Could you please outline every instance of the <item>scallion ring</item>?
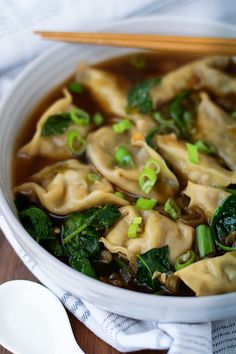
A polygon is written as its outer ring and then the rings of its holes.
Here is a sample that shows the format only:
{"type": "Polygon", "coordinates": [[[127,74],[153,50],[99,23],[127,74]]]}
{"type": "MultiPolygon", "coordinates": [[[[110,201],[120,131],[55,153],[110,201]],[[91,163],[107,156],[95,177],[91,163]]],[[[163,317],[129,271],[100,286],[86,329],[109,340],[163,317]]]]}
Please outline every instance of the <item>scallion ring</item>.
{"type": "Polygon", "coordinates": [[[145,166],[145,168],[149,168],[153,169],[153,170],[156,175],[160,173],[160,165],[158,161],[154,159],[149,159],[151,160],[148,160],[145,166]]]}
{"type": "Polygon", "coordinates": [[[194,164],[198,164],[199,162],[198,150],[196,146],[192,144],[188,143],[186,143],[187,149],[188,158],[189,162],[193,163],[194,164]]]}
{"type": "Polygon", "coordinates": [[[95,113],[92,119],[93,123],[97,126],[99,126],[103,124],[104,122],[104,117],[98,112],[96,113],[95,113]]]}
{"type": "Polygon", "coordinates": [[[85,111],[81,109],[77,108],[73,108],[69,113],[71,119],[74,124],[82,126],[86,126],[89,125],[90,121],[90,117],[88,113],[85,111]]]}
{"type": "Polygon", "coordinates": [[[118,165],[122,167],[126,167],[126,166],[130,167],[134,167],[135,165],[133,159],[131,155],[127,149],[124,145],[121,145],[117,147],[115,151],[115,159],[118,165]]]}
{"type": "Polygon", "coordinates": [[[131,129],[132,127],[132,126],[131,122],[127,119],[123,119],[123,120],[119,122],[112,125],[113,130],[117,133],[120,134],[121,134],[127,130],[131,129]]]}
{"type": "Polygon", "coordinates": [[[76,130],[69,130],[67,134],[67,145],[70,149],[74,155],[78,156],[83,154],[85,150],[86,146],[86,143],[84,139],[82,138],[80,133],[76,130]]]}
{"type": "Polygon", "coordinates": [[[124,199],[125,199],[125,194],[123,192],[117,191],[114,193],[117,197],[124,199]]]}
{"type": "Polygon", "coordinates": [[[192,250],[188,250],[187,252],[177,257],[174,263],[174,264],[176,271],[180,270],[194,263],[196,257],[194,252],[192,250]]]}
{"type": "Polygon", "coordinates": [[[139,235],[137,235],[140,227],[140,225],[142,222],[142,217],[134,217],[132,222],[129,226],[128,231],[128,238],[135,238],[139,235]]]}
{"type": "Polygon", "coordinates": [[[199,254],[200,258],[202,258],[211,255],[215,252],[215,247],[213,238],[210,227],[204,224],[200,224],[202,225],[198,225],[196,229],[196,237],[199,254]]]}
{"type": "Polygon", "coordinates": [[[135,206],[140,209],[145,210],[149,210],[154,208],[157,202],[157,200],[153,198],[149,199],[147,199],[140,197],[136,202],[135,206]]]}
{"type": "Polygon", "coordinates": [[[139,184],[140,188],[144,191],[144,193],[148,194],[151,190],[152,188],[155,184],[157,180],[157,176],[153,170],[154,169],[148,168],[144,168],[143,172],[140,174],[139,179],[139,184]]]}
{"type": "Polygon", "coordinates": [[[171,216],[171,218],[175,220],[179,218],[181,214],[180,208],[174,200],[175,199],[169,198],[166,202],[164,206],[164,211],[171,216]]]}

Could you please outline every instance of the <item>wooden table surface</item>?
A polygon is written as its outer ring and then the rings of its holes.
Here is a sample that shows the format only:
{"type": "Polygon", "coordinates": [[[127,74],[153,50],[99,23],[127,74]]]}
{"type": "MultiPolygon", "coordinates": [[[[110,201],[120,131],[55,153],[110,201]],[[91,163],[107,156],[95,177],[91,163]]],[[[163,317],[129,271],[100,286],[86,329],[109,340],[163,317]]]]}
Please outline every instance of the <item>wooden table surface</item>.
{"type": "MultiPolygon", "coordinates": [[[[0,284],[6,281],[17,279],[32,280],[37,281],[36,279],[23,264],[19,258],[15,253],[4,236],[0,230],[0,284]]],[[[78,343],[82,349],[86,354],[118,354],[119,352],[108,345],[97,337],[75,318],[73,315],[69,314],[71,325],[76,339],[78,343]]],[[[141,354],[165,354],[167,351],[148,350],[144,350],[146,351],[135,352],[141,354]]],[[[0,346],[0,354],[8,354],[9,352],[0,346]]]]}

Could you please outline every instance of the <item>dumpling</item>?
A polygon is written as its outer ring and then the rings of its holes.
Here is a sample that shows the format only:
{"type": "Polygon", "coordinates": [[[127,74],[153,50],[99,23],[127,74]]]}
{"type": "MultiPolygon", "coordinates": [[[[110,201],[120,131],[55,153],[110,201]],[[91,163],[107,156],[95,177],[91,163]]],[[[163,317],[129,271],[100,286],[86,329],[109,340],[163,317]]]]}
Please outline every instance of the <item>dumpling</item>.
{"type": "Polygon", "coordinates": [[[99,172],[112,183],[116,185],[123,190],[133,195],[142,196],[149,198],[156,198],[161,203],[165,202],[167,198],[175,195],[179,187],[178,181],[174,174],[170,171],[165,162],[160,155],[151,148],[142,140],[133,141],[131,142],[131,136],[132,132],[127,132],[123,134],[116,134],[111,127],[104,127],[94,132],[89,134],[88,138],[87,153],[90,160],[99,172]],[[145,194],[140,187],[138,181],[140,175],[146,163],[151,159],[155,159],[160,164],[160,172],[156,184],[148,194],[145,194]],[[115,156],[115,150],[119,145],[125,146],[133,158],[135,166],[133,168],[125,167],[120,167],[116,165],[115,156]]]}
{"type": "Polygon", "coordinates": [[[158,106],[173,99],[178,93],[186,89],[206,89],[218,96],[224,96],[236,93],[236,80],[223,72],[230,64],[232,60],[228,57],[220,56],[214,56],[201,59],[185,65],[176,70],[170,72],[170,73],[163,77],[161,84],[155,87],[151,91],[151,96],[155,106],[158,106]]]}
{"type": "Polygon", "coordinates": [[[151,130],[156,125],[153,119],[147,115],[144,115],[136,113],[127,113],[126,109],[127,103],[127,96],[129,88],[129,83],[124,79],[104,70],[98,69],[83,64],[78,67],[76,76],[76,80],[84,85],[89,88],[95,98],[99,103],[104,110],[110,114],[115,116],[122,117],[127,117],[135,123],[138,129],[142,131],[144,134],[151,130]]]}
{"type": "MultiPolygon", "coordinates": [[[[31,156],[42,156],[59,160],[69,158],[73,156],[73,154],[68,147],[66,143],[67,139],[67,134],[65,133],[57,135],[45,136],[41,136],[42,129],[44,124],[47,120],[49,116],[59,114],[70,111],[74,107],[72,103],[72,97],[68,91],[69,90],[64,90],[64,97],[58,100],[50,106],[40,118],[37,124],[36,131],[31,141],[20,149],[19,152],[20,155],[31,156]]],[[[73,124],[71,124],[68,129],[71,130],[78,130],[82,137],[85,137],[91,128],[90,126],[80,126],[73,124]]]]}
{"type": "Polygon", "coordinates": [[[227,197],[231,194],[221,189],[203,185],[197,184],[190,181],[189,181],[187,186],[183,193],[189,197],[190,198],[190,202],[189,207],[200,207],[204,212],[207,217],[210,218],[213,214],[215,210],[223,200],[227,198],[227,197]]]}
{"type": "Polygon", "coordinates": [[[215,187],[225,187],[232,183],[236,183],[236,173],[228,170],[219,165],[216,159],[207,155],[198,152],[199,160],[199,164],[193,164],[189,162],[187,150],[186,145],[183,141],[178,140],[174,134],[170,134],[168,135],[156,135],[156,141],[158,148],[158,150],[161,154],[167,161],[173,169],[177,173],[187,180],[204,185],[215,187]]]}
{"type": "Polygon", "coordinates": [[[52,213],[58,215],[66,215],[73,212],[78,211],[105,204],[115,204],[120,206],[128,204],[127,200],[118,197],[114,194],[114,190],[111,184],[103,177],[99,180],[94,181],[94,183],[88,183],[88,174],[94,172],[90,166],[81,163],[77,160],[72,159],[63,162],[59,162],[43,169],[38,173],[34,174],[30,179],[30,181],[19,186],[14,189],[14,193],[22,193],[27,195],[34,200],[39,200],[43,207],[52,213]]]}
{"type": "Polygon", "coordinates": [[[228,252],[224,255],[213,258],[204,259],[195,263],[176,272],[175,273],[187,286],[195,292],[197,296],[211,295],[218,294],[226,293],[236,291],[236,251],[228,252]]]}
{"type": "Polygon", "coordinates": [[[113,253],[121,253],[131,261],[135,259],[137,255],[141,254],[153,248],[158,248],[167,245],[170,247],[170,257],[171,261],[191,248],[193,243],[194,231],[192,227],[185,224],[180,221],[176,222],[154,210],[144,211],[140,211],[132,206],[127,206],[120,208],[123,217],[109,232],[105,237],[101,238],[101,240],[109,251],[113,253]],[[129,226],[132,222],[134,217],[142,215],[143,221],[143,229],[138,237],[129,239],[127,235],[129,226]]]}
{"type": "Polygon", "coordinates": [[[209,143],[214,145],[219,155],[225,162],[229,168],[236,171],[236,124],[235,120],[231,117],[213,102],[212,102],[207,94],[203,93],[201,95],[201,102],[198,108],[197,120],[196,125],[196,131],[197,131],[195,139],[202,139],[209,143]]]}

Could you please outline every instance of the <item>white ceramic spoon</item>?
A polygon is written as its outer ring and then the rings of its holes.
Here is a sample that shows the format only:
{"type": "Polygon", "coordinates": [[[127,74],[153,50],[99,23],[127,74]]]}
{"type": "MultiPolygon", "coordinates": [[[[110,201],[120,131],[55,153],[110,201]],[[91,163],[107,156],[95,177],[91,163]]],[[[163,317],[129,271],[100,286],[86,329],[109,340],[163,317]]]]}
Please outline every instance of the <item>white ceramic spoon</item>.
{"type": "Polygon", "coordinates": [[[15,354],[84,354],[77,344],[74,338],[68,317],[64,308],[56,296],[45,287],[34,282],[21,280],[17,280],[4,283],[0,287],[0,345],[1,345],[15,354]]]}

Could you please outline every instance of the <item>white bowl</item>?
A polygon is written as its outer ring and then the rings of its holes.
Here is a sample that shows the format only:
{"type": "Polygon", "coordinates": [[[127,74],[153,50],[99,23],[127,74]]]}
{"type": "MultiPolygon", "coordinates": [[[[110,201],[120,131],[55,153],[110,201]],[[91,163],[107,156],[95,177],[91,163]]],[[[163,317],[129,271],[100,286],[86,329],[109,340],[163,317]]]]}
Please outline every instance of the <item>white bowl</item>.
{"type": "MultiPolygon", "coordinates": [[[[45,53],[32,63],[15,82],[10,92],[2,104],[0,116],[1,121],[0,130],[1,153],[0,160],[0,206],[2,215],[17,240],[25,250],[47,275],[60,286],[78,297],[91,303],[95,303],[108,310],[119,314],[135,318],[142,319],[168,321],[198,322],[218,319],[236,315],[236,293],[205,297],[173,297],[159,296],[139,293],[115,287],[90,278],[74,270],[61,262],[51,255],[33,240],[20,224],[16,216],[11,189],[11,162],[14,143],[25,119],[36,105],[49,91],[72,73],[77,63],[81,61],[92,63],[103,60],[109,57],[126,53],[130,50],[90,46],[63,44],[45,53]]],[[[110,26],[104,30],[119,32],[201,35],[229,36],[236,37],[236,27],[215,23],[203,23],[168,17],[150,17],[123,21],[110,26]]],[[[2,226],[4,232],[10,232],[4,228],[4,222],[2,226]]]]}

